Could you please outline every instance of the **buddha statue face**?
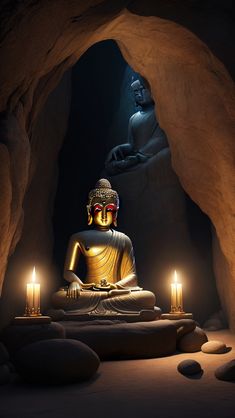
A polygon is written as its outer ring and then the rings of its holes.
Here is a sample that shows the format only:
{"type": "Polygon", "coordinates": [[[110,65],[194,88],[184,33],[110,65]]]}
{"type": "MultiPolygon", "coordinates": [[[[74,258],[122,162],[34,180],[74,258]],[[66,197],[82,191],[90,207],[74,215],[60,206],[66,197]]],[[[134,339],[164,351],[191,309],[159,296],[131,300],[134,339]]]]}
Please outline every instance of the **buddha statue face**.
{"type": "Polygon", "coordinates": [[[152,98],[150,90],[146,87],[144,85],[140,80],[135,80],[131,85],[131,87],[133,91],[136,104],[142,107],[148,106],[153,104],[154,103],[152,98]]]}
{"type": "Polygon", "coordinates": [[[106,227],[110,227],[113,223],[115,224],[117,212],[117,208],[115,204],[111,203],[102,202],[102,204],[100,203],[96,203],[93,207],[93,221],[97,226],[106,227]]]}
{"type": "Polygon", "coordinates": [[[88,216],[88,225],[94,224],[101,228],[108,229],[112,224],[117,227],[117,216],[119,204],[119,200],[116,191],[112,190],[109,181],[105,179],[101,179],[96,183],[96,188],[92,190],[89,194],[89,201],[87,206],[88,216]]]}

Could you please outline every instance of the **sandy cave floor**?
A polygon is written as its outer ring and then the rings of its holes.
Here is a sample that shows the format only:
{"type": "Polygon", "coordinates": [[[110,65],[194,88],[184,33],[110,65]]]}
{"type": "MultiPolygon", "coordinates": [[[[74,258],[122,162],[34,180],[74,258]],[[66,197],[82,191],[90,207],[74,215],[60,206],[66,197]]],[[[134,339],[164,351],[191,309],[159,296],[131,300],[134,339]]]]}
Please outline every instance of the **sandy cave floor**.
{"type": "Polygon", "coordinates": [[[214,370],[219,366],[235,357],[235,334],[231,334],[228,330],[207,333],[209,340],[218,339],[225,341],[228,347],[233,347],[231,351],[222,355],[205,354],[201,352],[193,353],[177,354],[169,357],[143,360],[113,361],[101,363],[99,371],[93,380],[82,384],[77,384],[60,387],[41,387],[18,383],[0,387],[0,418],[36,418],[40,417],[47,418],[77,417],[81,418],[100,417],[118,418],[122,417],[147,418],[158,417],[162,418],[181,417],[198,417],[229,418],[235,416],[235,383],[219,381],[214,377],[214,370]],[[204,372],[200,378],[187,378],[177,372],[177,366],[180,361],[187,358],[191,358],[200,362],[204,372]]]}

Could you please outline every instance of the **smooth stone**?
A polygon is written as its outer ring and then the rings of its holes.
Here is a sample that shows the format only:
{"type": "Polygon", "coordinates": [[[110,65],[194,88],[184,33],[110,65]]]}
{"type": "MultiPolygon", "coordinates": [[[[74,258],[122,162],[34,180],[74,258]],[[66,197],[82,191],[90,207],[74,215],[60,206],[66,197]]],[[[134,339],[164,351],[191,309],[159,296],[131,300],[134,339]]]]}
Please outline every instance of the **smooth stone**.
{"type": "Polygon", "coordinates": [[[7,350],[4,344],[0,342],[0,365],[6,363],[9,359],[9,355],[7,350]]]}
{"type": "Polygon", "coordinates": [[[200,373],[202,371],[200,363],[192,359],[187,359],[182,361],[178,364],[177,369],[180,373],[187,376],[188,375],[192,375],[200,373]]]}
{"type": "MultiPolygon", "coordinates": [[[[169,320],[161,320],[146,322],[141,322],[129,323],[103,320],[98,321],[93,321],[89,322],[67,321],[60,322],[65,328],[67,338],[71,338],[79,340],[90,346],[99,356],[102,359],[119,359],[128,358],[128,359],[161,357],[173,354],[176,350],[177,331],[177,327],[184,326],[179,319],[177,326],[169,320]]],[[[193,322],[192,320],[187,320],[193,322]]]]}
{"type": "Polygon", "coordinates": [[[175,327],[177,330],[177,341],[179,340],[185,335],[195,330],[196,326],[197,325],[195,321],[191,319],[182,319],[180,320],[171,320],[171,322],[175,327]]]}
{"type": "Polygon", "coordinates": [[[178,342],[177,347],[180,351],[185,352],[196,352],[201,350],[201,346],[208,341],[208,339],[205,333],[201,328],[197,327],[193,330],[193,331],[183,336],[178,342]]]}
{"type": "Polygon", "coordinates": [[[53,339],[47,340],[39,341],[24,347],[17,353],[13,359],[14,364],[18,373],[26,380],[34,383],[53,384],[61,384],[77,382],[89,379],[95,374],[99,366],[100,362],[99,358],[93,350],[81,342],[70,339],[53,339]]]}
{"type": "Polygon", "coordinates": [[[53,323],[48,324],[39,324],[17,325],[11,325],[4,330],[1,336],[1,339],[7,348],[10,354],[13,354],[24,346],[33,343],[37,341],[58,338],[65,338],[65,333],[64,328],[58,323],[53,323]]]}
{"type": "Polygon", "coordinates": [[[225,344],[221,341],[216,340],[212,340],[203,344],[201,348],[202,352],[212,354],[223,354],[225,353],[227,349],[226,344],[225,344]]]}
{"type": "Polygon", "coordinates": [[[0,385],[2,385],[10,382],[11,380],[11,374],[8,366],[6,365],[8,364],[1,364],[0,367],[0,385]]]}
{"type": "Polygon", "coordinates": [[[215,370],[215,375],[217,379],[225,381],[235,381],[235,359],[232,360],[219,367],[215,370]]]}

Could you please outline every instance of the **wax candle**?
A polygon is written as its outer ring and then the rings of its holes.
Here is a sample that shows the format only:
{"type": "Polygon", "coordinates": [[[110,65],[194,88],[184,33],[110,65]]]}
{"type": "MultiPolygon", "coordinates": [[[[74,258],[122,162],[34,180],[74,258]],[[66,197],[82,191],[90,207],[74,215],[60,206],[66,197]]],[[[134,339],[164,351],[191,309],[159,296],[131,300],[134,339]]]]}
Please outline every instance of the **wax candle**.
{"type": "Polygon", "coordinates": [[[183,312],[183,303],[182,288],[182,284],[178,282],[178,278],[177,273],[178,272],[174,271],[174,281],[175,282],[171,283],[171,312],[183,312]]]}
{"type": "Polygon", "coordinates": [[[34,266],[32,274],[32,281],[29,283],[27,283],[26,290],[26,308],[25,315],[28,316],[40,316],[40,284],[36,282],[36,270],[34,266]]]}

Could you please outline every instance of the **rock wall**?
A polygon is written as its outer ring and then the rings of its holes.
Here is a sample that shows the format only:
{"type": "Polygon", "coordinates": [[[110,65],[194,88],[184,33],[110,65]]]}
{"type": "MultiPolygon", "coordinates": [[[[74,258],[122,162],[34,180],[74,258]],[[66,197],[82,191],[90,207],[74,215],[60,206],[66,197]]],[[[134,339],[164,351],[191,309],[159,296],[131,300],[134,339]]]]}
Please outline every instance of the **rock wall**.
{"type": "Polygon", "coordinates": [[[30,155],[30,148],[28,136],[25,128],[25,124],[21,112],[21,106],[19,106],[15,115],[7,112],[1,114],[0,121],[0,194],[1,198],[0,203],[0,230],[1,234],[0,251],[0,278],[0,293],[2,289],[3,279],[7,266],[8,257],[14,252],[16,244],[21,236],[24,215],[23,208],[23,200],[28,182],[30,155]]]}
{"type": "Polygon", "coordinates": [[[53,241],[53,233],[51,221],[53,212],[54,200],[57,184],[58,169],[57,165],[59,152],[65,136],[70,108],[71,84],[71,72],[67,71],[56,88],[49,96],[32,130],[30,145],[30,162],[29,166],[24,167],[25,160],[19,152],[18,156],[15,148],[16,159],[22,166],[17,173],[19,181],[24,172],[22,167],[27,168],[27,190],[22,193],[23,201],[22,205],[16,209],[24,218],[24,222],[16,223],[17,219],[11,225],[18,225],[18,236],[14,235],[14,240],[11,244],[11,253],[15,248],[15,244],[19,241],[14,253],[10,258],[3,289],[3,296],[0,301],[0,308],[1,326],[8,322],[16,313],[19,315],[23,314],[25,306],[25,292],[26,284],[31,278],[32,267],[36,265],[36,272],[41,285],[42,309],[47,307],[51,293],[58,287],[58,272],[52,263],[53,241]]]}
{"type": "MultiPolygon", "coordinates": [[[[221,250],[226,261],[228,278],[225,282],[222,276],[217,277],[219,291],[223,290],[222,301],[227,312],[231,329],[235,329],[235,308],[231,302],[235,296],[235,243],[234,196],[235,184],[234,167],[235,103],[234,84],[224,66],[194,34],[183,27],[184,21],[181,16],[181,25],[174,23],[170,12],[164,11],[164,18],[136,15],[123,8],[125,1],[109,2],[95,1],[81,2],[54,0],[50,2],[29,1],[13,3],[7,0],[1,5],[0,12],[2,27],[0,35],[1,59],[4,63],[0,70],[1,85],[0,96],[0,110],[4,128],[1,132],[0,152],[1,170],[1,194],[3,198],[0,207],[0,229],[2,233],[1,252],[1,283],[9,255],[14,249],[22,227],[22,206],[29,179],[28,170],[30,161],[29,140],[37,117],[49,93],[55,86],[66,69],[72,66],[89,46],[103,39],[115,39],[128,63],[149,81],[154,97],[158,104],[158,115],[161,126],[166,131],[171,149],[173,166],[185,190],[210,218],[215,227],[221,250]]],[[[195,10],[193,25],[185,12],[187,6],[185,1],[182,13],[192,30],[201,26],[200,14],[195,10]]],[[[169,11],[174,9],[176,2],[180,7],[180,2],[167,1],[169,11]]],[[[143,14],[144,1],[139,12],[143,14]]],[[[159,1],[156,6],[160,5],[161,11],[163,2],[159,1]]],[[[193,1],[194,6],[202,3],[193,1]]]]}

